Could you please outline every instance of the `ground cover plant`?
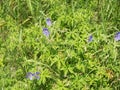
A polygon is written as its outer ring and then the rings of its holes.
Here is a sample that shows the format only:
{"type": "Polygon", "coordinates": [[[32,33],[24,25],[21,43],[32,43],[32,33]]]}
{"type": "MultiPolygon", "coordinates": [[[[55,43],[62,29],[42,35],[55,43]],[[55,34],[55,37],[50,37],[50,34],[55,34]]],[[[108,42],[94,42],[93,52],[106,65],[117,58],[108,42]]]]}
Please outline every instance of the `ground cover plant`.
{"type": "Polygon", "coordinates": [[[120,88],[120,0],[0,0],[0,90],[119,90],[120,88]]]}

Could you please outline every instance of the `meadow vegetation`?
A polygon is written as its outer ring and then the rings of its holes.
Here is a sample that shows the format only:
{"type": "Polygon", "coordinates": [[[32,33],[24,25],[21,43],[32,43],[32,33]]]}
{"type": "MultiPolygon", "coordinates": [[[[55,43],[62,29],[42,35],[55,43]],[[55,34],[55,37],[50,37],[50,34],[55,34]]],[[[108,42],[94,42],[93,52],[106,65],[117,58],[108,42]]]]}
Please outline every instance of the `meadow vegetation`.
{"type": "Polygon", "coordinates": [[[120,0],[0,0],[0,90],[120,90],[120,28],[120,0]]]}

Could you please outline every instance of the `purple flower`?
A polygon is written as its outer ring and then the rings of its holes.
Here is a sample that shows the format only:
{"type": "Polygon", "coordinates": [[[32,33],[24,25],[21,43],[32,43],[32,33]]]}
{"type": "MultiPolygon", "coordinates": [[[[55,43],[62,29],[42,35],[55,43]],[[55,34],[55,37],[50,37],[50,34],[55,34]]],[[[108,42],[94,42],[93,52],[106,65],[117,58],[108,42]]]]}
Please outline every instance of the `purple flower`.
{"type": "Polygon", "coordinates": [[[46,20],[46,24],[49,26],[53,25],[52,24],[51,20],[49,19],[51,18],[47,18],[46,20]]]}
{"type": "Polygon", "coordinates": [[[93,40],[93,36],[91,34],[88,39],[88,42],[91,42],[93,40]]]}
{"type": "Polygon", "coordinates": [[[26,76],[26,78],[29,78],[31,80],[35,79],[39,80],[40,76],[39,78],[39,74],[41,73],[37,72],[34,73],[28,72],[26,76]]]}
{"type": "Polygon", "coordinates": [[[43,34],[47,37],[49,37],[49,33],[50,34],[47,28],[43,28],[43,34]]]}
{"type": "Polygon", "coordinates": [[[37,75],[38,75],[41,73],[39,72],[34,73],[37,75]]]}
{"type": "Polygon", "coordinates": [[[114,39],[116,40],[114,41],[119,41],[120,39],[120,32],[117,32],[114,39]]]}
{"type": "Polygon", "coordinates": [[[26,76],[26,78],[30,78],[28,79],[33,80],[34,74],[33,74],[30,72],[28,72],[26,76]]]}
{"type": "Polygon", "coordinates": [[[37,71],[34,75],[37,80],[39,80],[40,77],[39,76],[40,73],[38,72],[37,71]]]}

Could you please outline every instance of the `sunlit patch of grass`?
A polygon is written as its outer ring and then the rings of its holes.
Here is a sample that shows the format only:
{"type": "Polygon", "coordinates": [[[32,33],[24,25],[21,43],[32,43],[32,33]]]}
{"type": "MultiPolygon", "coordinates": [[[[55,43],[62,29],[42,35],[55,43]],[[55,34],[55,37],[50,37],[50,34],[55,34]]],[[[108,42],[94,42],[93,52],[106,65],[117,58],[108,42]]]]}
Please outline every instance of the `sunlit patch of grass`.
{"type": "Polygon", "coordinates": [[[24,90],[51,90],[62,90],[74,89],[78,90],[87,89],[99,90],[103,89],[110,90],[114,89],[116,90],[120,89],[120,68],[119,70],[120,62],[120,54],[119,56],[120,48],[119,41],[120,37],[119,32],[120,31],[119,22],[120,13],[118,12],[120,8],[119,5],[119,0],[90,0],[92,1],[86,0],[50,0],[2,0],[0,3],[0,49],[1,47],[0,54],[0,90],[8,89],[15,90],[13,89],[24,90]],[[40,74],[35,73],[40,71],[40,74]]]}

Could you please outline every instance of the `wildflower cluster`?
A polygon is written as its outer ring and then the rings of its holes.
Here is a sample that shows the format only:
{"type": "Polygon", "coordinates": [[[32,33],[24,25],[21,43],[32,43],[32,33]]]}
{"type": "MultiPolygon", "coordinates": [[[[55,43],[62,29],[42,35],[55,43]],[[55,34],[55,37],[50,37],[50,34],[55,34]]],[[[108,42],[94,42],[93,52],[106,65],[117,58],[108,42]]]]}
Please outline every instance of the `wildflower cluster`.
{"type": "MultiPolygon", "coordinates": [[[[31,73],[33,72],[28,72],[26,76],[26,78],[29,78],[31,80],[35,79],[39,80],[40,77],[39,76],[40,73],[39,72],[31,73]]],[[[47,37],[49,37],[50,33],[48,29],[49,28],[43,28],[43,34],[47,37]]],[[[120,39],[120,32],[117,32],[115,35],[114,39],[115,41],[119,41],[120,39]]],[[[46,22],[47,26],[51,26],[52,24],[50,19],[48,18],[47,17],[46,22]]],[[[92,42],[93,40],[93,35],[90,35],[88,38],[88,43],[92,42]]]]}
{"type": "MultiPolygon", "coordinates": [[[[47,37],[49,37],[50,33],[48,29],[49,28],[43,28],[43,34],[47,37]]],[[[52,24],[52,23],[49,17],[48,19],[47,17],[46,22],[47,26],[51,26],[52,24]]]]}
{"type": "MultiPolygon", "coordinates": [[[[49,28],[43,28],[43,34],[47,37],[49,37],[50,33],[48,29],[49,28]]],[[[120,32],[117,32],[114,39],[116,40],[114,41],[119,41],[120,39],[120,32]]],[[[52,24],[51,20],[49,19],[51,18],[47,18],[46,21],[47,26],[51,26],[52,24]]],[[[91,34],[88,38],[88,41],[89,43],[93,41],[93,36],[91,34]]]]}
{"type": "Polygon", "coordinates": [[[31,80],[35,79],[39,80],[40,77],[39,76],[40,73],[39,72],[31,73],[33,72],[28,72],[26,76],[26,78],[29,78],[31,80]]]}
{"type": "MultiPolygon", "coordinates": [[[[114,39],[115,41],[119,41],[120,39],[120,32],[117,32],[115,35],[114,39]]],[[[93,36],[91,34],[88,38],[88,42],[92,42],[93,40],[93,36]]]]}

